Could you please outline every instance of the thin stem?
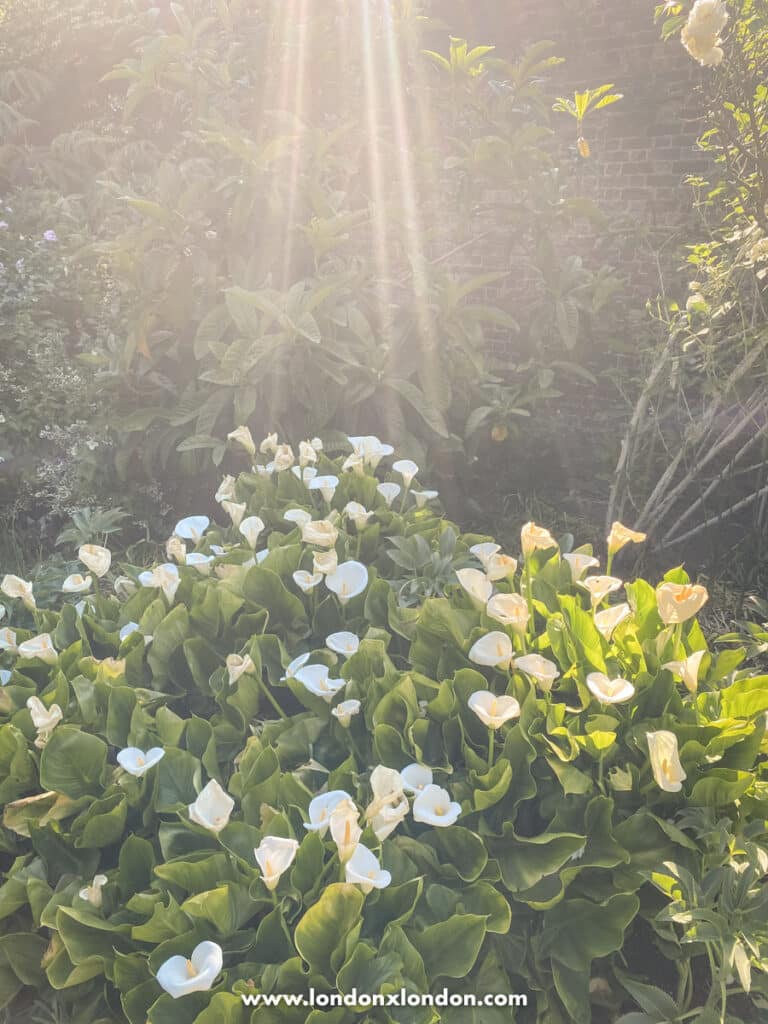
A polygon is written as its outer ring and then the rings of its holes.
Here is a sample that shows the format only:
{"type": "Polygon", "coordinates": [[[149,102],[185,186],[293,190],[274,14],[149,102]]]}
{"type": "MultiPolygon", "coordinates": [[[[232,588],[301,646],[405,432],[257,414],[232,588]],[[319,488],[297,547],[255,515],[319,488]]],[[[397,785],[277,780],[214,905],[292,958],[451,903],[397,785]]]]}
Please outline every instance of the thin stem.
{"type": "Polygon", "coordinates": [[[276,699],[263,679],[258,679],[259,686],[269,702],[282,720],[287,720],[288,717],[276,699]]]}
{"type": "Polygon", "coordinates": [[[526,558],[525,569],[525,581],[526,597],[529,613],[529,626],[532,631],[534,630],[534,612],[532,590],[532,582],[530,564],[528,558],[526,558]]]}
{"type": "Polygon", "coordinates": [[[488,759],[488,767],[489,771],[493,768],[493,764],[495,731],[489,727],[488,759]]]}
{"type": "Polygon", "coordinates": [[[615,552],[609,551],[607,558],[606,569],[606,575],[610,576],[613,562],[615,556],[615,552]]]}

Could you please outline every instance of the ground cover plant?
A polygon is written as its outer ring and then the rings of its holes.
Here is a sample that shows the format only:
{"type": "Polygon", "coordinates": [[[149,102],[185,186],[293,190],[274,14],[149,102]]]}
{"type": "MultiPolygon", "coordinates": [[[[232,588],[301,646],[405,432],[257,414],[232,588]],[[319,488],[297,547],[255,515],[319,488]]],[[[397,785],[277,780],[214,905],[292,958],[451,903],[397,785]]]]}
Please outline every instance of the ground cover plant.
{"type": "Polygon", "coordinates": [[[213,519],[190,508],[167,543],[167,561],[148,567],[113,563],[108,548],[87,544],[77,551],[82,569],[66,578],[59,610],[39,610],[27,580],[5,575],[0,694],[0,791],[3,809],[0,908],[0,994],[13,1020],[46,1005],[61,1019],[160,1024],[509,1021],[659,1024],[664,1021],[753,1022],[766,1010],[766,784],[764,762],[768,680],[742,669],[743,651],[711,652],[695,618],[709,596],[678,567],[656,584],[617,576],[625,548],[644,537],[616,523],[600,556],[531,522],[521,527],[519,551],[503,551],[490,538],[466,534],[444,519],[419,467],[370,435],[325,448],[317,438],[292,448],[271,434],[259,446],[242,426],[229,440],[247,461],[244,473],[221,480],[213,519]],[[529,1005],[515,1010],[246,1007],[240,995],[306,992],[310,986],[322,994],[409,992],[526,993],[529,1005]]]}

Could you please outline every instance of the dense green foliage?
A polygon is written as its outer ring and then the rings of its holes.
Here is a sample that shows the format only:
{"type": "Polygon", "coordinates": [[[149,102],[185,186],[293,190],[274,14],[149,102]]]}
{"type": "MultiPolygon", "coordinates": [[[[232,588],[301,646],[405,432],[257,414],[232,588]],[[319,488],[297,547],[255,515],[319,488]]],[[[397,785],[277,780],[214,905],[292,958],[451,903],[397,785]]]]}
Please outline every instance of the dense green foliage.
{"type": "MultiPolygon", "coordinates": [[[[73,596],[56,611],[39,611],[22,580],[2,580],[12,624],[3,634],[0,748],[4,882],[0,890],[2,996],[16,1021],[32,991],[78,1021],[187,1022],[507,1021],[511,1010],[328,1011],[243,1006],[240,993],[387,991],[523,992],[530,1000],[513,1018],[551,1024],[623,1019],[626,1024],[702,1019],[750,1022],[767,999],[764,873],[768,859],[764,768],[767,680],[740,669],[743,652],[711,653],[694,616],[707,594],[676,568],[661,586],[585,574],[598,560],[530,523],[523,529],[520,565],[485,538],[461,534],[433,510],[435,495],[408,481],[413,464],[377,462],[388,450],[369,438],[354,442],[368,458],[337,457],[302,444],[300,461],[273,437],[252,470],[221,482],[217,520],[183,520],[168,548],[173,561],[149,570],[111,566],[107,550],[87,546],[79,552],[96,585],[69,580],[73,596]],[[376,888],[367,893],[338,862],[346,856],[331,813],[331,834],[304,828],[314,796],[346,790],[365,843],[380,859],[376,888]],[[224,954],[199,991],[173,998],[156,977],[171,956],[188,957],[202,941],[216,943],[224,954]],[[402,793],[414,764],[430,769],[442,806],[425,816],[418,805],[428,792],[402,793]],[[269,836],[298,841],[275,879],[253,853],[269,836]],[[206,813],[196,798],[211,779],[223,787],[206,813]],[[627,604],[607,605],[606,596],[624,586],[627,604]],[[493,730],[473,707],[482,691],[493,730]]],[[[622,545],[635,537],[617,529],[609,540],[608,570],[622,545]]],[[[235,436],[255,452],[247,432],[235,436]]]]}

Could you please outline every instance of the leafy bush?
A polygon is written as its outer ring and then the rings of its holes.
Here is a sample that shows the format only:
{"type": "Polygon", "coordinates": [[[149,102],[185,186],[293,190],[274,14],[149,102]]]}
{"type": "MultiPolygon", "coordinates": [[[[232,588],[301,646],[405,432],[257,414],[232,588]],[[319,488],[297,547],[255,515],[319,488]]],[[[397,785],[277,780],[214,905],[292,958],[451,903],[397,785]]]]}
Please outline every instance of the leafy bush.
{"type": "MultiPolygon", "coordinates": [[[[768,997],[764,875],[768,866],[764,768],[767,680],[739,670],[743,652],[711,653],[694,616],[708,595],[677,568],[658,586],[585,573],[598,564],[590,552],[529,523],[521,530],[521,565],[486,538],[463,534],[439,516],[415,466],[406,460],[384,469],[390,449],[372,438],[355,438],[353,455],[322,451],[316,439],[294,451],[268,437],[259,456],[246,428],[231,435],[256,459],[253,469],[221,481],[217,522],[195,515],[179,522],[162,565],[112,567],[108,549],[85,544],[78,553],[89,575],[67,580],[69,597],[57,612],[36,609],[33,589],[9,575],[1,583],[12,616],[2,636],[0,798],[3,802],[0,967],[1,998],[17,1016],[34,995],[79,1021],[182,1022],[508,1021],[510,1010],[314,1010],[244,1006],[241,994],[388,992],[526,993],[530,1003],[514,1019],[563,1024],[623,1018],[625,1024],[686,1020],[749,1022],[768,997]],[[412,567],[425,596],[414,606],[401,574],[412,567]],[[434,572],[423,573],[423,545],[435,553],[434,572]],[[606,604],[623,586],[627,602],[606,604]]],[[[607,571],[624,544],[643,539],[617,524],[609,539],[607,571]]]]}

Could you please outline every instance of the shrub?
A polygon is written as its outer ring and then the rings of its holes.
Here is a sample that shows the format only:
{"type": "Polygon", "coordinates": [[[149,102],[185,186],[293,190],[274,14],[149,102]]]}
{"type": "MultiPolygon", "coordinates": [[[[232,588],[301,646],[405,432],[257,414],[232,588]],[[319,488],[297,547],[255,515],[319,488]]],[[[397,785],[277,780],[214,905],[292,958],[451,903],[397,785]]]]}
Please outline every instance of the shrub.
{"type": "MultiPolygon", "coordinates": [[[[530,523],[523,528],[520,565],[486,538],[463,534],[441,517],[412,462],[378,463],[392,451],[372,438],[353,438],[357,453],[335,457],[305,441],[298,454],[268,437],[259,456],[247,429],[232,434],[256,458],[253,469],[221,482],[217,522],[195,515],[178,523],[162,565],[113,569],[108,549],[86,544],[78,553],[92,580],[69,579],[70,596],[58,611],[39,611],[25,582],[7,576],[1,584],[13,617],[3,633],[0,745],[0,798],[3,802],[0,968],[2,999],[18,1015],[33,994],[79,1020],[149,1022],[352,1021],[354,1012],[244,1006],[241,994],[422,992],[525,993],[530,1003],[518,1019],[555,1022],[625,1019],[625,1024],[680,1019],[751,1021],[768,993],[763,878],[768,860],[764,771],[766,679],[739,671],[743,652],[711,653],[694,616],[708,595],[677,568],[658,586],[586,573],[598,560],[530,523]],[[435,553],[434,571],[424,572],[423,545],[435,553]],[[623,586],[627,602],[607,604],[623,586]]],[[[367,1021],[509,1021],[510,1010],[371,1010],[367,1021]]],[[[610,535],[607,572],[622,545],[642,538],[617,526],[610,535]]]]}

